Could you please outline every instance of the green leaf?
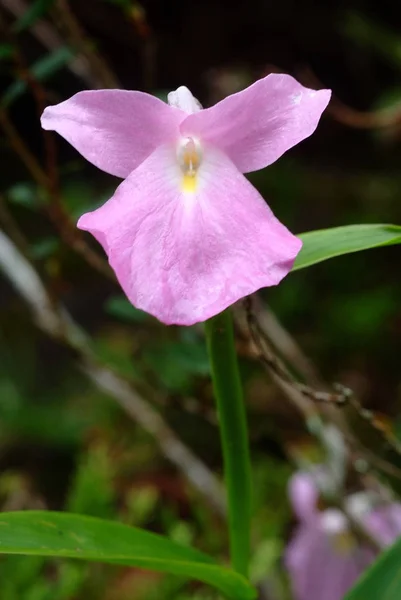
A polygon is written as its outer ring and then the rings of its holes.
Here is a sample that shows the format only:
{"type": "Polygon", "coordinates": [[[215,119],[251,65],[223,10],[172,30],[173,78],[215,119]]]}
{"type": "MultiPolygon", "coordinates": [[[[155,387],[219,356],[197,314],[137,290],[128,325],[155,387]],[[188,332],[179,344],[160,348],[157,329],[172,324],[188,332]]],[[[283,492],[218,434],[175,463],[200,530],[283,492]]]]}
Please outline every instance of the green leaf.
{"type": "Polygon", "coordinates": [[[229,534],[231,559],[233,567],[237,572],[247,576],[249,568],[251,516],[252,512],[251,503],[251,471],[246,411],[243,399],[243,392],[235,346],[232,316],[229,309],[205,321],[205,332],[212,375],[213,389],[217,407],[220,427],[220,434],[223,453],[224,475],[227,490],[229,534]]]}
{"type": "Polygon", "coordinates": [[[39,18],[45,15],[51,7],[55,0],[36,0],[30,7],[25,10],[21,16],[16,22],[13,28],[14,32],[20,32],[30,27],[39,18]]]}
{"type": "Polygon", "coordinates": [[[10,187],[7,191],[7,199],[11,202],[21,206],[35,210],[37,210],[38,206],[38,198],[37,189],[35,185],[29,182],[19,182],[10,187]]]}
{"type": "MultiPolygon", "coordinates": [[[[55,74],[69,62],[73,57],[75,53],[67,47],[61,47],[37,61],[31,68],[32,75],[39,81],[45,81],[55,74]]],[[[1,100],[1,104],[6,107],[7,107],[26,91],[27,87],[26,81],[18,80],[13,83],[5,92],[1,100]]]]}
{"type": "Polygon", "coordinates": [[[338,256],[382,246],[397,244],[401,244],[401,226],[382,224],[360,224],[333,228],[329,229],[313,231],[301,234],[298,236],[303,242],[303,246],[294,264],[293,271],[308,267],[328,259],[338,256]]]}
{"type": "Polygon", "coordinates": [[[4,60],[7,59],[12,58],[14,51],[13,47],[11,44],[5,43],[1,43],[0,46],[0,60],[4,60]]]}
{"type": "Polygon", "coordinates": [[[344,600],[398,600],[401,596],[401,538],[396,543],[380,555],[373,565],[366,571],[351,590],[345,597],[344,600]]]}
{"type": "Polygon", "coordinates": [[[30,256],[34,259],[39,260],[47,258],[53,255],[58,250],[60,246],[60,241],[58,237],[52,236],[48,236],[30,245],[30,256]]]}
{"type": "Polygon", "coordinates": [[[197,550],[179,545],[159,535],[118,523],[80,515],[43,511],[21,511],[0,514],[0,553],[72,558],[138,567],[194,578],[214,586],[233,600],[253,600],[257,594],[246,579],[230,570],[217,565],[211,557],[197,550]]]}
{"type": "Polygon", "coordinates": [[[88,450],[80,460],[72,482],[68,496],[66,507],[69,512],[83,514],[91,515],[103,518],[112,518],[116,499],[113,484],[115,476],[115,471],[109,454],[106,447],[103,445],[96,444],[88,450]]]}
{"type": "Polygon", "coordinates": [[[124,321],[135,323],[141,323],[147,320],[148,316],[146,313],[136,308],[130,303],[126,297],[121,295],[109,297],[104,306],[106,312],[110,315],[124,321]]]}

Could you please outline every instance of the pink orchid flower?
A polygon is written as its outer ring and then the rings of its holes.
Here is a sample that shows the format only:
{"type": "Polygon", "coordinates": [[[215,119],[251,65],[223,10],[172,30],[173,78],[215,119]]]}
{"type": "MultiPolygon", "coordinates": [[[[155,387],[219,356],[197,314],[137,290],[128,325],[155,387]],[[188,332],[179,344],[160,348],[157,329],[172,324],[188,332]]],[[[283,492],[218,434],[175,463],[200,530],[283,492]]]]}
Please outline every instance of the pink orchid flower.
{"type": "MultiPolygon", "coordinates": [[[[285,553],[285,563],[290,577],[294,600],[343,600],[344,596],[376,557],[375,551],[365,543],[357,540],[344,513],[335,508],[318,509],[319,494],[314,477],[308,473],[298,472],[291,478],[289,488],[291,503],[300,523],[297,527],[285,553]]],[[[359,521],[376,540],[382,548],[389,546],[401,535],[401,503],[392,503],[381,506],[375,506],[370,496],[365,492],[349,495],[345,500],[346,508],[355,520],[359,521]]]]}
{"type": "Polygon", "coordinates": [[[239,299],[261,288],[278,284],[291,269],[302,243],[279,222],[258,192],[243,175],[271,164],[290,148],[313,133],[330,98],[330,90],[313,91],[304,87],[288,75],[271,74],[238,93],[231,95],[212,107],[204,110],[186,87],[181,87],[168,95],[168,104],[148,94],[136,91],[114,90],[84,91],[57,105],[46,108],[42,117],[43,129],[57,131],[87,159],[102,170],[124,179],[111,199],[95,211],[85,214],[79,219],[78,227],[91,233],[103,247],[120,284],[133,305],[153,315],[166,324],[190,325],[214,316],[239,299]]]}

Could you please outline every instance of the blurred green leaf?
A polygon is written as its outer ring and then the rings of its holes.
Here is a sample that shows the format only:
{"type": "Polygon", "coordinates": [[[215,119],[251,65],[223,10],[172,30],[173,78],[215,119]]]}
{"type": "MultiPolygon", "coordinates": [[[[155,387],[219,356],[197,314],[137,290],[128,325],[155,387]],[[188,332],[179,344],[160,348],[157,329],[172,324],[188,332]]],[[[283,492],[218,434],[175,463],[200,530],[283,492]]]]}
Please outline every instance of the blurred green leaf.
{"type": "Polygon", "coordinates": [[[243,577],[225,568],[218,566],[211,557],[196,550],[175,543],[161,536],[114,522],[106,521],[91,517],[46,511],[21,511],[0,514],[0,553],[60,557],[65,557],[145,568],[198,579],[219,589],[233,600],[253,600],[256,596],[255,591],[243,577]]]}
{"type": "Polygon", "coordinates": [[[159,499],[159,492],[157,488],[152,486],[144,487],[139,489],[135,488],[129,491],[126,497],[128,516],[129,523],[138,526],[143,524],[150,518],[156,507],[156,505],[159,499]]]}
{"type": "Polygon", "coordinates": [[[82,564],[78,564],[74,562],[68,562],[64,561],[59,566],[59,578],[56,584],[56,592],[51,595],[52,600],[70,600],[76,597],[85,579],[86,573],[82,564]]]}
{"type": "Polygon", "coordinates": [[[50,236],[33,243],[30,247],[30,256],[34,259],[42,259],[47,258],[55,253],[60,246],[60,239],[56,237],[50,236]]]}
{"type": "Polygon", "coordinates": [[[12,57],[14,51],[12,45],[7,43],[3,43],[1,44],[0,45],[0,60],[2,60],[7,59],[12,57]]]}
{"type": "Polygon", "coordinates": [[[202,377],[210,374],[210,367],[205,342],[201,339],[191,340],[183,339],[179,341],[168,340],[164,342],[160,341],[155,345],[144,352],[144,360],[151,367],[155,374],[166,388],[171,391],[189,391],[194,377],[198,376],[202,377]]]}
{"type": "Polygon", "coordinates": [[[396,543],[380,555],[373,565],[365,572],[349,593],[345,596],[344,600],[398,600],[401,596],[401,537],[396,543]]]}
{"type": "MultiPolygon", "coordinates": [[[[102,184],[101,188],[94,187],[92,181],[80,178],[76,179],[70,179],[63,183],[63,204],[73,220],[77,220],[84,213],[96,209],[109,199],[113,194],[115,189],[115,185],[102,184]]],[[[72,166],[70,162],[70,167],[72,166]]]]}
{"type": "Polygon", "coordinates": [[[259,583],[269,575],[273,569],[275,565],[279,560],[283,550],[283,545],[281,540],[275,538],[271,538],[265,540],[258,545],[251,559],[250,570],[251,581],[256,584],[259,583]]]}
{"type": "Polygon", "coordinates": [[[36,20],[45,15],[51,7],[55,2],[55,0],[35,0],[32,5],[27,8],[14,24],[13,29],[16,32],[20,32],[34,24],[36,20]]]}
{"type": "Polygon", "coordinates": [[[382,246],[397,244],[401,244],[401,226],[382,224],[361,224],[307,232],[298,236],[303,242],[303,246],[294,264],[293,271],[308,267],[334,257],[382,246]]]}
{"type": "Polygon", "coordinates": [[[189,547],[193,541],[194,537],[194,533],[193,529],[188,522],[180,520],[175,521],[169,532],[169,538],[173,541],[182,545],[189,547]]]}
{"type": "Polygon", "coordinates": [[[134,307],[125,296],[120,295],[111,297],[104,303],[104,309],[109,315],[127,322],[136,323],[141,323],[148,319],[149,316],[144,312],[134,307]]]}
{"type": "Polygon", "coordinates": [[[8,579],[17,592],[31,585],[33,581],[38,580],[44,564],[44,561],[42,557],[30,557],[28,561],[26,557],[18,556],[4,556],[0,563],[0,576],[2,582],[8,579]]]}
{"type": "Polygon", "coordinates": [[[359,343],[362,339],[367,343],[377,335],[384,332],[385,328],[384,324],[391,318],[391,315],[396,314],[399,304],[396,291],[393,286],[388,287],[376,288],[370,290],[364,290],[359,294],[353,294],[349,292],[340,298],[340,302],[334,302],[332,306],[326,311],[327,319],[340,333],[342,341],[345,334],[350,340],[350,347],[352,347],[352,339],[356,339],[359,343]]]}
{"type": "MultiPolygon", "coordinates": [[[[61,69],[74,57],[74,52],[67,47],[61,47],[37,61],[31,68],[32,75],[39,81],[46,81],[61,69]]],[[[1,102],[3,106],[7,107],[26,91],[27,87],[27,83],[22,80],[17,80],[8,88],[2,97],[1,102]]]]}
{"type": "Polygon", "coordinates": [[[395,31],[373,19],[354,11],[350,11],[346,16],[342,26],[342,30],[344,34],[364,47],[373,49],[377,54],[385,59],[390,63],[397,67],[401,67],[401,36],[395,31]]]}
{"type": "Polygon", "coordinates": [[[71,445],[76,444],[90,424],[83,416],[79,415],[62,405],[60,407],[54,406],[30,406],[27,402],[27,405],[16,408],[13,413],[7,412],[1,402],[0,409],[0,413],[1,425],[8,428],[11,432],[23,435],[26,440],[40,440],[57,445],[71,445]]]}
{"type": "Polygon", "coordinates": [[[19,182],[14,185],[7,190],[7,198],[10,202],[32,209],[37,210],[38,206],[38,198],[37,189],[35,185],[29,182],[19,182]]]}
{"type": "Polygon", "coordinates": [[[103,362],[111,367],[117,372],[130,379],[141,379],[141,373],[136,363],[132,359],[131,355],[124,348],[120,348],[111,345],[109,339],[94,339],[91,344],[98,358],[103,362]]]}
{"type": "Polygon", "coordinates": [[[72,483],[67,502],[67,511],[80,514],[87,514],[103,518],[111,518],[114,513],[115,494],[113,486],[114,471],[112,462],[106,448],[102,445],[91,447],[81,460],[72,483]]]}

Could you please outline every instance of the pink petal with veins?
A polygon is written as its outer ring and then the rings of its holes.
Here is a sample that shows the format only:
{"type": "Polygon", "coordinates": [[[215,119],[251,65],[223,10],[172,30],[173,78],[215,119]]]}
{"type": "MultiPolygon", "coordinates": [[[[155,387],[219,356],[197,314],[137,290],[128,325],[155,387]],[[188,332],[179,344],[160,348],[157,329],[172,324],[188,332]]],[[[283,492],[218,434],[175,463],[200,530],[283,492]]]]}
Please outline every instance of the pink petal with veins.
{"type": "Polygon", "coordinates": [[[187,114],[168,105],[151,95],[137,91],[115,90],[81,91],[69,99],[54,106],[47,107],[42,116],[41,122],[44,129],[56,131],[63,137],[89,161],[102,170],[119,177],[125,178],[147,158],[159,145],[177,140],[179,136],[179,125],[187,114]]]}
{"type": "Polygon", "coordinates": [[[245,173],[260,169],[276,161],[283,153],[309,136],[315,131],[322,113],[328,104],[331,94],[330,90],[315,91],[303,86],[292,77],[285,74],[271,74],[238,93],[231,95],[212,107],[188,116],[181,125],[181,131],[184,136],[193,135],[211,143],[225,152],[240,171],[245,173]]]}
{"type": "Polygon", "coordinates": [[[184,190],[182,173],[177,162],[175,148],[165,146],[158,149],[135,170],[118,188],[111,200],[94,212],[83,215],[77,226],[91,232],[103,246],[120,283],[133,305],[150,313],[166,324],[190,325],[214,316],[239,299],[263,287],[275,285],[289,272],[301,247],[301,241],[289,232],[275,217],[255,188],[249,183],[224,154],[211,148],[204,148],[204,156],[197,175],[197,190],[189,192],[184,190]]]}

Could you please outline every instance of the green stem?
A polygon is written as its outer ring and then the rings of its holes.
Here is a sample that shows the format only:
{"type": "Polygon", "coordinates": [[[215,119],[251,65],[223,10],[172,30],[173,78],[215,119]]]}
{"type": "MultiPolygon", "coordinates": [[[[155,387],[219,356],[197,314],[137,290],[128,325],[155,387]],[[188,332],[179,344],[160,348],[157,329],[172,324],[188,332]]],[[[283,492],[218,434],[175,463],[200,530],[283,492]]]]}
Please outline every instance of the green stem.
{"type": "Polygon", "coordinates": [[[239,573],[247,577],[248,573],[250,546],[250,525],[251,509],[250,502],[251,474],[246,416],[235,348],[232,319],[230,311],[226,310],[205,323],[205,328],[215,396],[217,404],[221,434],[224,464],[224,468],[228,499],[228,513],[231,559],[233,568],[239,573]]]}

